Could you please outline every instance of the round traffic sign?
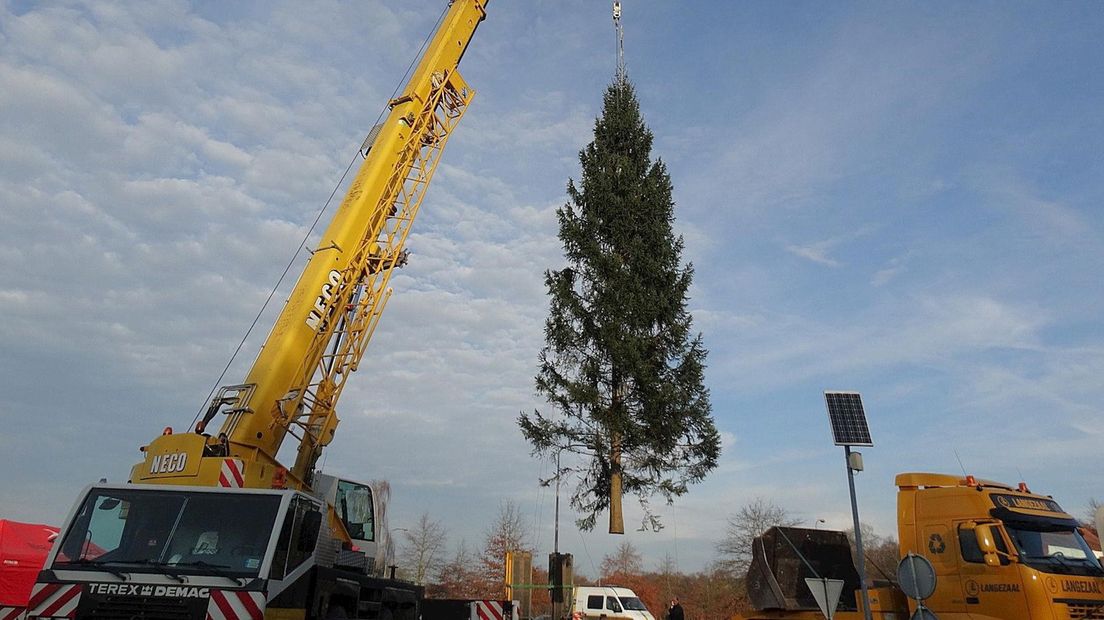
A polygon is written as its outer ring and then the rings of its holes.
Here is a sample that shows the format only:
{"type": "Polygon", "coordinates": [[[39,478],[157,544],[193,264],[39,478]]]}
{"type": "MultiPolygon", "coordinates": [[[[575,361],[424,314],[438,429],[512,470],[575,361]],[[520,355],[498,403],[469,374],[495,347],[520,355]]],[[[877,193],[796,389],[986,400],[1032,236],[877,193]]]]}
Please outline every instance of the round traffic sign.
{"type": "Polygon", "coordinates": [[[924,557],[910,553],[902,559],[897,567],[897,579],[899,586],[905,595],[916,600],[923,600],[931,596],[934,592],[936,584],[936,577],[934,569],[930,561],[924,557]]]}

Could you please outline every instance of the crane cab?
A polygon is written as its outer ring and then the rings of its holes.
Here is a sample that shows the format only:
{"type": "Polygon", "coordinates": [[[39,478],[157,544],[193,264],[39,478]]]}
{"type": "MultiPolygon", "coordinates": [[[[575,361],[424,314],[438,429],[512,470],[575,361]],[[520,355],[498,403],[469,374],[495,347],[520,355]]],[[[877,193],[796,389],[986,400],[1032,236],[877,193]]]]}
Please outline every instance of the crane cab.
{"type": "Polygon", "coordinates": [[[322,474],[315,474],[313,481],[315,495],[334,508],[335,517],[340,521],[348,535],[349,543],[340,553],[339,564],[361,568],[368,574],[382,575],[392,560],[391,544],[386,523],[386,508],[388,495],[384,487],[387,483],[364,483],[322,474]]]}
{"type": "Polygon", "coordinates": [[[225,607],[248,611],[247,617],[259,617],[267,606],[280,606],[282,600],[299,596],[300,582],[329,557],[337,546],[331,532],[324,525],[324,503],[302,492],[281,490],[228,489],[147,485],[98,485],[87,488],[75,505],[53,547],[31,595],[26,619],[130,616],[141,611],[144,617],[203,618],[225,607]]]}

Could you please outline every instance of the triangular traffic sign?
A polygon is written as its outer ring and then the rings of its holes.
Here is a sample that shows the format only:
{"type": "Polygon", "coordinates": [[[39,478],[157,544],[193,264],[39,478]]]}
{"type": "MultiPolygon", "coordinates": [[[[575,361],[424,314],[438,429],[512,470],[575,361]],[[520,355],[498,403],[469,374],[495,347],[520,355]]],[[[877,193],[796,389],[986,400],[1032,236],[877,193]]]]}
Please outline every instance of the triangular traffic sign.
{"type": "Polygon", "coordinates": [[[844,580],[834,579],[805,578],[805,581],[824,616],[829,620],[833,619],[844,584],[844,580]]]}

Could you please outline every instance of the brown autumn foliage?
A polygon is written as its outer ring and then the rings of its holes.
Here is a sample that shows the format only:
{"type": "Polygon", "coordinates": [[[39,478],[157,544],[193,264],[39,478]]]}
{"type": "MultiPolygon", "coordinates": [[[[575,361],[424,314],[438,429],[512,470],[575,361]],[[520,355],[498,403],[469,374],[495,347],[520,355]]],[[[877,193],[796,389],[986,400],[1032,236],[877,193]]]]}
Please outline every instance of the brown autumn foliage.
{"type": "Polygon", "coordinates": [[[477,557],[462,540],[457,547],[454,554],[444,563],[432,583],[426,585],[426,597],[433,598],[479,599],[485,598],[486,584],[483,583],[483,577],[478,568],[477,557]]]}
{"type": "MultiPolygon", "coordinates": [[[[645,570],[643,556],[627,541],[602,560],[600,580],[592,580],[576,570],[573,582],[577,585],[616,585],[631,588],[658,620],[665,620],[670,599],[676,595],[683,606],[686,620],[731,620],[735,613],[745,614],[752,611],[741,576],[732,575],[730,557],[720,554],[717,561],[702,571],[691,573],[680,572],[672,559],[668,557],[653,570],[645,570]]],[[[503,564],[499,559],[507,548],[529,548],[524,524],[518,517],[516,507],[507,503],[502,507],[499,520],[488,529],[482,550],[467,549],[462,542],[427,589],[427,595],[436,598],[497,599],[503,596],[503,564]]],[[[868,576],[872,581],[885,578],[879,568],[889,572],[896,568],[897,546],[892,536],[881,536],[865,525],[863,534],[868,576]]],[[[550,613],[550,597],[547,589],[538,587],[533,590],[531,617],[550,613]]],[[[532,584],[548,583],[547,556],[534,553],[532,584]]]]}
{"type": "Polygon", "coordinates": [[[434,583],[427,585],[427,596],[435,598],[486,599],[502,599],[505,594],[505,557],[507,551],[531,551],[527,526],[518,506],[508,500],[501,505],[497,520],[487,528],[483,548],[478,551],[469,550],[462,540],[454,555],[444,563],[434,583]]]}
{"type": "MultiPolygon", "coordinates": [[[[732,579],[729,573],[720,566],[714,565],[702,571],[693,573],[648,571],[632,574],[609,574],[601,580],[602,584],[627,587],[635,591],[657,620],[664,620],[670,599],[677,595],[684,609],[686,620],[731,620],[734,613],[751,611],[744,593],[742,580],[732,579]]],[[[488,594],[477,573],[459,563],[449,562],[441,574],[442,580],[430,586],[428,593],[435,598],[501,598],[501,590],[493,590],[493,595],[488,594]]],[[[539,588],[533,592],[532,617],[550,613],[550,601],[547,589],[539,588]]],[[[537,567],[538,560],[534,559],[533,584],[547,583],[547,571],[537,567]]],[[[597,582],[577,573],[575,580],[576,585],[592,585],[597,582]]]]}

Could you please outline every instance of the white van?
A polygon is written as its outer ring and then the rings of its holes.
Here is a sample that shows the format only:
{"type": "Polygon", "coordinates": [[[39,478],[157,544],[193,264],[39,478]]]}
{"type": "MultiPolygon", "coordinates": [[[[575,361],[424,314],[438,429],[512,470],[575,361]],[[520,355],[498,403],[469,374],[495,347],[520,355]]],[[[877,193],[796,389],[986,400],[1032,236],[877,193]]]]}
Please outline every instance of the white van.
{"type": "Polygon", "coordinates": [[[572,619],[577,620],[609,620],[655,620],[652,615],[633,591],[627,588],[608,586],[575,586],[572,600],[572,619]]]}

